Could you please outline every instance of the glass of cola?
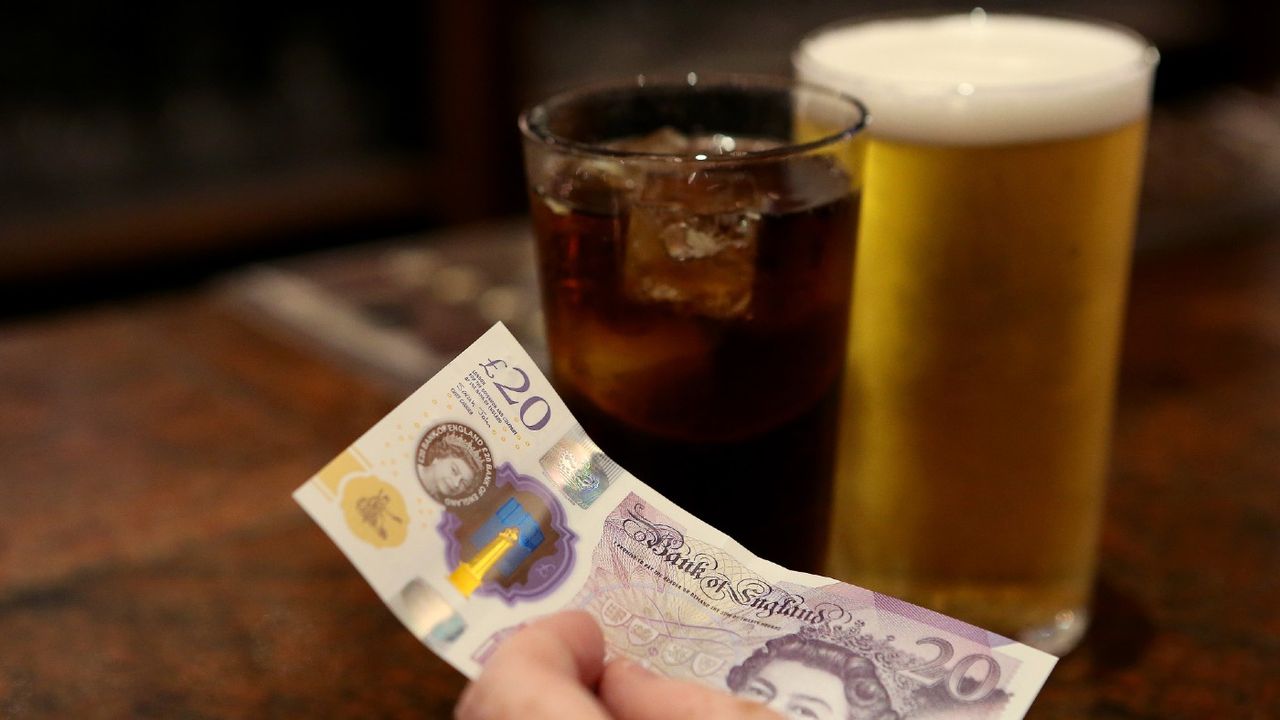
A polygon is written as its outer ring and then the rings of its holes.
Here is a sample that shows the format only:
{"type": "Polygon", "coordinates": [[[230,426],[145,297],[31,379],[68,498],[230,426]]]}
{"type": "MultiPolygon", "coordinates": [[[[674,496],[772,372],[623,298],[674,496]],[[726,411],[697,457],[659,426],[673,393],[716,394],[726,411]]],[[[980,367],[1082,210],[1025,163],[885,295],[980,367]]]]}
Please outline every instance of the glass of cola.
{"type": "Polygon", "coordinates": [[[714,525],[761,556],[793,568],[818,571],[826,543],[835,443],[850,306],[866,112],[856,99],[815,86],[766,78],[689,76],[650,78],[562,93],[526,111],[520,119],[554,384],[586,431],[612,459],[689,511],[714,525]]]}

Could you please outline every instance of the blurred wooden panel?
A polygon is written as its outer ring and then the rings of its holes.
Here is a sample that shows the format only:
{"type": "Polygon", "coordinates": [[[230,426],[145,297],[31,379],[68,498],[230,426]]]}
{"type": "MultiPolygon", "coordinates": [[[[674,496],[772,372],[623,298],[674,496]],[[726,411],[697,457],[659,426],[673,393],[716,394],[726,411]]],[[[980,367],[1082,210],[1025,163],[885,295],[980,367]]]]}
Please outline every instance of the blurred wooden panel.
{"type": "Polygon", "coordinates": [[[120,30],[119,57],[92,61],[104,29],[81,26],[116,16],[106,10],[80,13],[89,19],[51,24],[58,4],[25,9],[0,39],[27,23],[31,33],[0,54],[0,76],[21,79],[0,108],[0,283],[35,285],[48,279],[110,280],[112,271],[224,256],[248,257],[308,247],[308,238],[359,238],[396,228],[459,222],[515,210],[522,201],[516,118],[515,32],[522,11],[493,0],[459,3],[430,0],[411,4],[346,8],[340,15],[319,6],[259,8],[244,2],[178,9],[161,4],[120,30]],[[42,57],[51,67],[20,67],[42,57]]]}

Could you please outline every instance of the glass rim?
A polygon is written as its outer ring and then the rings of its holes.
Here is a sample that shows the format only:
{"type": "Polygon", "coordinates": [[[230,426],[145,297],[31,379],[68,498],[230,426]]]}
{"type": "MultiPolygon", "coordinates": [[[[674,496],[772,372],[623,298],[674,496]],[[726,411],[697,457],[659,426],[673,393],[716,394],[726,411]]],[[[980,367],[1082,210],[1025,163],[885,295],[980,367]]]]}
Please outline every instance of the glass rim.
{"type": "Polygon", "coordinates": [[[1094,84],[1153,70],[1160,63],[1160,54],[1155,45],[1141,33],[1121,23],[1071,13],[986,11],[979,7],[968,12],[926,7],[908,10],[861,14],[820,25],[804,35],[791,55],[792,70],[799,73],[802,60],[807,59],[812,67],[827,72],[829,81],[851,79],[878,87],[916,90],[935,89],[948,95],[956,89],[954,81],[909,80],[894,80],[863,72],[849,71],[831,63],[817,60],[808,50],[812,42],[820,37],[842,29],[878,22],[973,16],[973,11],[982,10],[984,17],[1021,18],[1072,22],[1112,31],[1133,41],[1137,52],[1135,58],[1117,64],[1115,68],[1094,72],[1074,78],[1049,81],[1029,81],[997,86],[974,84],[976,89],[985,93],[1007,93],[1084,88],[1094,84]]]}
{"type": "Polygon", "coordinates": [[[628,79],[594,83],[559,92],[523,110],[518,117],[518,126],[524,138],[569,154],[598,158],[635,161],[690,163],[705,165],[731,165],[789,157],[821,149],[851,138],[865,129],[870,121],[868,110],[862,102],[848,93],[823,85],[780,76],[732,73],[700,73],[690,72],[685,75],[669,74],[638,74],[628,79]],[[857,113],[856,120],[837,131],[813,140],[800,143],[791,142],[772,148],[723,155],[649,152],[611,148],[599,143],[578,141],[552,132],[543,124],[535,123],[532,116],[539,111],[546,113],[552,108],[586,97],[608,91],[642,90],[661,87],[672,88],[733,88],[749,91],[755,89],[800,90],[845,103],[857,113]]]}

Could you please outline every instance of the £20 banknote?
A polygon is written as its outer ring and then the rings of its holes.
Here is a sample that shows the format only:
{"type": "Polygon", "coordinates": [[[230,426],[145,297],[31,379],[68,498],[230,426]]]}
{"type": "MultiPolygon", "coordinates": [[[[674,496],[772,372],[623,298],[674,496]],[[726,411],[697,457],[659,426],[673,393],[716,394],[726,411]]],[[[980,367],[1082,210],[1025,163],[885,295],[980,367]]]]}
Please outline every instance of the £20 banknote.
{"type": "MultiPolygon", "coordinates": [[[[916,605],[829,578],[789,570],[763,559],[685,511],[610,460],[588,437],[515,338],[499,323],[297,490],[293,496],[348,557],[390,609],[423,643],[471,679],[505,638],[538,617],[566,608],[585,609],[601,623],[609,657],[626,657],[660,674],[706,684],[735,694],[766,699],[794,688],[844,688],[831,702],[846,709],[841,718],[1022,718],[1055,663],[1055,657],[916,605]]],[[[761,497],[761,512],[769,512],[769,499],[761,497]]]]}

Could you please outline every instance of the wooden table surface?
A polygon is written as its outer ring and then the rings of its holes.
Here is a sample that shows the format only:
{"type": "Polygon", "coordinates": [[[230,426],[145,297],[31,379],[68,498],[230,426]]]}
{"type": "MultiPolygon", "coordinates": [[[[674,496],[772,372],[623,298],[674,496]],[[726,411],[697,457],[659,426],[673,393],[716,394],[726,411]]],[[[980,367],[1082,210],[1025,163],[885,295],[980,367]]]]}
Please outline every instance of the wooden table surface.
{"type": "MultiPolygon", "coordinates": [[[[404,630],[337,549],[293,503],[289,492],[399,401],[398,391],[254,324],[220,292],[208,288],[0,324],[0,718],[447,717],[464,680],[404,630]]],[[[1122,372],[1115,452],[1094,625],[1081,647],[1060,662],[1030,718],[1280,718],[1280,221],[1220,242],[1140,257],[1135,269],[1122,372]]]]}

